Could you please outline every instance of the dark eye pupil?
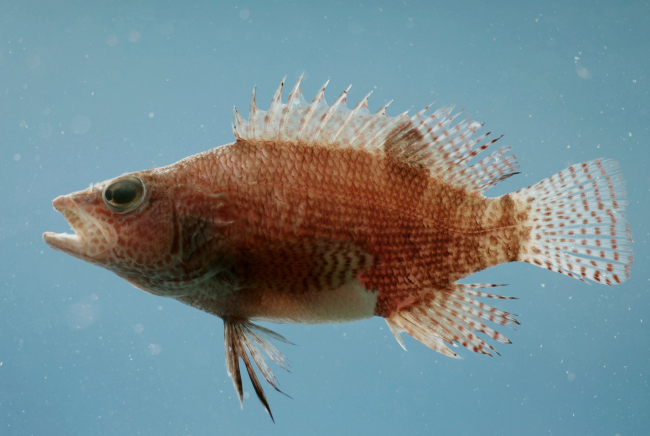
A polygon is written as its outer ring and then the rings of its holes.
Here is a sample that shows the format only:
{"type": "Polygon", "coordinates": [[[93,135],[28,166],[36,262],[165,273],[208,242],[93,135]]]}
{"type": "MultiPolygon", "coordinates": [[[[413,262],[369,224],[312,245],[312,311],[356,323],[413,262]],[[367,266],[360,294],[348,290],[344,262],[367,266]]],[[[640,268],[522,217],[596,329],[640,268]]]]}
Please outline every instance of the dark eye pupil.
{"type": "Polygon", "coordinates": [[[130,203],[135,198],[136,194],[135,190],[132,186],[122,185],[121,186],[117,186],[112,189],[108,191],[106,196],[108,200],[113,202],[115,204],[119,204],[121,205],[130,203]]]}
{"type": "Polygon", "coordinates": [[[144,186],[140,180],[135,178],[128,178],[126,179],[118,180],[107,187],[104,191],[104,199],[107,206],[112,210],[119,213],[130,211],[139,205],[142,200],[144,192],[144,186]]]}

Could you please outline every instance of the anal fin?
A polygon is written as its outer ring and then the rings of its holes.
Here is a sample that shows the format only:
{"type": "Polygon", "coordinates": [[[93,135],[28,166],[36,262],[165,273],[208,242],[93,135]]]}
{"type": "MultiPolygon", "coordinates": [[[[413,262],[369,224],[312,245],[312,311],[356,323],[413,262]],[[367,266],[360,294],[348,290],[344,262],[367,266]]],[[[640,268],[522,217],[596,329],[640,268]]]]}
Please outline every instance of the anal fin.
{"type": "Polygon", "coordinates": [[[436,351],[451,357],[459,357],[445,345],[457,343],[477,353],[492,355],[490,351],[497,353],[493,347],[477,335],[478,331],[501,343],[511,343],[508,338],[487,325],[484,320],[503,325],[519,324],[512,314],[492,307],[474,298],[481,297],[503,299],[510,299],[514,297],[505,297],[475,290],[501,285],[481,284],[455,284],[448,289],[425,292],[415,301],[399,309],[392,315],[386,319],[388,326],[400,344],[405,350],[405,345],[400,335],[400,331],[405,331],[414,338],[436,351]]]}
{"type": "Polygon", "coordinates": [[[290,367],[284,355],[276,349],[274,345],[270,343],[269,338],[292,344],[282,336],[272,331],[245,320],[224,319],[225,354],[228,374],[232,380],[243,409],[243,392],[242,381],[238,359],[242,359],[259,400],[274,422],[273,416],[263,389],[250,360],[247,351],[250,355],[266,381],[278,391],[284,394],[278,387],[277,380],[265,361],[262,351],[273,361],[288,372],[290,367]]]}

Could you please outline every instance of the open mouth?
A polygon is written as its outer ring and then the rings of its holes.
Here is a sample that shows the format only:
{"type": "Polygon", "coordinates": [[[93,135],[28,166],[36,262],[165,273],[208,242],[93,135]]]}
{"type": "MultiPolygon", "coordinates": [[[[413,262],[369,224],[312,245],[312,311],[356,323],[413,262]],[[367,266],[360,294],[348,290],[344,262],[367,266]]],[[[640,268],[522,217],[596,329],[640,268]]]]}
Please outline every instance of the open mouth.
{"type": "Polygon", "coordinates": [[[108,241],[97,224],[82,211],[70,196],[59,196],[53,202],[53,207],[62,214],[74,232],[74,234],[64,233],[44,232],[43,237],[44,241],[53,249],[65,252],[71,255],[84,258],[89,257],[96,257],[107,250],[108,246],[108,241]]]}

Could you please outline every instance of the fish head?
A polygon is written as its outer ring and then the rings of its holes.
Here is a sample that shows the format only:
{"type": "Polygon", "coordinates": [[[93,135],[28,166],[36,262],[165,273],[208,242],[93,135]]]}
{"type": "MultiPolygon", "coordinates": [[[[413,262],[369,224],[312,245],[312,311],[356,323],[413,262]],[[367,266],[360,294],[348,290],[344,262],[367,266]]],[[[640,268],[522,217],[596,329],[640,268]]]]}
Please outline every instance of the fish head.
{"type": "Polygon", "coordinates": [[[174,209],[169,180],[161,171],[149,170],[124,175],[92,186],[84,190],[57,197],[53,202],[54,208],[62,214],[72,228],[73,234],[46,232],[43,236],[45,242],[52,248],[93,264],[104,267],[124,277],[140,276],[151,277],[162,274],[174,264],[177,257],[174,252],[176,240],[174,209]]]}

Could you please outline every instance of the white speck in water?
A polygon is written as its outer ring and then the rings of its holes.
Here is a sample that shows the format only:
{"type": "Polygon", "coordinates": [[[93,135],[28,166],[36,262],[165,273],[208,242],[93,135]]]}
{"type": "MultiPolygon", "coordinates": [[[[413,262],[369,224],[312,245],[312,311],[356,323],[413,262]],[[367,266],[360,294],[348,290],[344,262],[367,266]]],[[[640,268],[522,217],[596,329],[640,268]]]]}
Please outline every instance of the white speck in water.
{"type": "Polygon", "coordinates": [[[149,348],[149,352],[153,355],[157,355],[161,353],[162,352],[162,348],[161,345],[157,344],[151,344],[147,347],[149,348]]]}
{"type": "Polygon", "coordinates": [[[360,23],[356,22],[349,22],[348,24],[348,28],[349,32],[353,35],[357,35],[361,33],[365,30],[361,25],[360,23]]]}
{"type": "Polygon", "coordinates": [[[33,70],[38,68],[40,66],[41,62],[41,60],[39,56],[38,55],[34,55],[30,57],[28,61],[29,68],[33,70]]]}
{"type": "Polygon", "coordinates": [[[574,381],[576,377],[577,376],[573,373],[569,373],[567,377],[567,380],[570,382],[574,381]]]}
{"type": "Polygon", "coordinates": [[[79,134],[83,134],[87,132],[91,127],[91,123],[89,119],[85,116],[81,115],[77,115],[72,119],[71,127],[74,133],[79,134]]]}
{"type": "Polygon", "coordinates": [[[142,37],[142,36],[138,31],[134,30],[130,31],[132,32],[129,32],[128,38],[130,41],[135,43],[140,41],[142,37]]]}
{"type": "Polygon", "coordinates": [[[244,9],[239,12],[239,14],[240,18],[245,19],[246,19],[250,16],[250,12],[246,9],[244,9]]]}
{"type": "Polygon", "coordinates": [[[99,318],[100,312],[100,306],[95,302],[99,299],[96,294],[91,294],[91,295],[70,306],[67,312],[67,320],[68,324],[71,329],[82,329],[86,328],[95,322],[99,318]]]}
{"type": "Polygon", "coordinates": [[[49,137],[52,133],[53,129],[49,123],[41,123],[39,126],[38,130],[38,134],[41,138],[45,139],[49,137]]]}
{"type": "Polygon", "coordinates": [[[151,111],[148,115],[149,118],[153,118],[154,117],[154,113],[152,112],[151,111]]]}
{"type": "Polygon", "coordinates": [[[91,27],[92,23],[92,20],[90,16],[86,15],[82,16],[77,19],[78,28],[81,30],[87,30],[91,27]]]}
{"type": "Polygon", "coordinates": [[[170,22],[164,22],[160,27],[160,32],[164,35],[169,35],[174,31],[174,27],[172,23],[170,22]]]}
{"type": "Polygon", "coordinates": [[[21,155],[19,154],[14,154],[14,157],[13,157],[15,161],[19,161],[21,159],[21,155]]]}
{"type": "Polygon", "coordinates": [[[576,71],[578,75],[581,79],[589,79],[591,78],[591,74],[589,70],[585,67],[581,65],[577,65],[576,70],[576,71]]]}
{"type": "Polygon", "coordinates": [[[249,392],[244,392],[244,396],[243,394],[244,399],[248,399],[250,396],[249,392]]]}
{"type": "Polygon", "coordinates": [[[137,324],[133,326],[134,331],[138,334],[142,333],[144,330],[144,328],[142,324],[137,324]]]}

